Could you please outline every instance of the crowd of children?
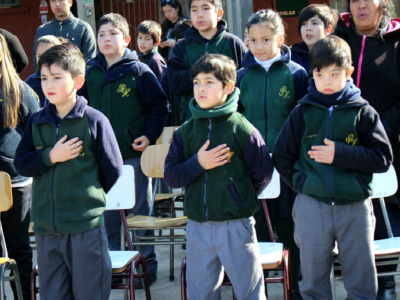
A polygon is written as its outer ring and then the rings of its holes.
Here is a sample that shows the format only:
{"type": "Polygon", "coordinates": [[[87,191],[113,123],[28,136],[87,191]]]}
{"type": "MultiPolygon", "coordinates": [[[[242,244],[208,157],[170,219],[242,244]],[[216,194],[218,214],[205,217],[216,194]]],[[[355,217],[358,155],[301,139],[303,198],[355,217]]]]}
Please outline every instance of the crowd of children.
{"type": "MultiPolygon", "coordinates": [[[[185,187],[184,213],[190,219],[186,229],[187,249],[187,290],[192,300],[220,299],[225,270],[238,299],[266,299],[267,291],[259,258],[258,241],[270,241],[264,216],[257,197],[270,182],[274,166],[281,175],[279,199],[268,203],[270,215],[279,240],[290,250],[294,299],[331,299],[330,276],[333,244],[338,243],[343,278],[349,299],[376,299],[378,290],[373,252],[373,240],[375,221],[370,196],[371,174],[387,171],[393,159],[389,140],[377,113],[361,95],[361,91],[353,83],[351,50],[345,41],[331,34],[338,20],[338,13],[325,5],[313,4],[302,10],[297,28],[303,41],[290,48],[285,45],[285,25],[277,12],[269,9],[256,12],[246,21],[244,42],[228,31],[221,0],[189,0],[190,20],[184,20],[179,0],[161,1],[168,20],[162,25],[150,20],[143,21],[137,28],[137,52],[127,48],[131,40],[128,21],[117,13],[106,14],[98,21],[97,36],[98,54],[86,64],[81,51],[64,38],[44,36],[37,40],[35,51],[39,69],[24,82],[17,79],[4,39],[0,34],[1,93],[3,117],[1,165],[12,176],[14,202],[22,201],[23,213],[19,213],[22,233],[29,224],[29,200],[31,195],[31,219],[34,224],[40,273],[40,299],[109,299],[111,283],[111,266],[107,249],[120,250],[121,219],[118,211],[104,212],[106,195],[121,174],[123,165],[131,165],[135,170],[136,205],[129,213],[148,216],[152,197],[151,180],[143,174],[140,165],[141,153],[157,140],[166,124],[181,126],[174,133],[165,166],[165,181],[172,188],[185,187]]],[[[25,298],[30,299],[29,280],[32,253],[25,235],[12,236],[10,229],[3,225],[11,256],[17,259],[25,298]],[[17,244],[16,237],[25,244],[17,244]]],[[[141,246],[146,261],[150,285],[156,281],[158,264],[154,246],[141,246]]],[[[153,235],[153,231],[140,231],[141,236],[153,235]]],[[[143,288],[140,280],[135,283],[135,288],[143,288]]]]}

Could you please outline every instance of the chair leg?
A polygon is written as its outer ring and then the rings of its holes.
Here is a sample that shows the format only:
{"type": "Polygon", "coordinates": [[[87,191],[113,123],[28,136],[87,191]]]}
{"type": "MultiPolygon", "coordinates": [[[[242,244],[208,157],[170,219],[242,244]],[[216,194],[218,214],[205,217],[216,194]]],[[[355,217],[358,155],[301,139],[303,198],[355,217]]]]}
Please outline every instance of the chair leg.
{"type": "MultiPolygon", "coordinates": [[[[146,262],[144,257],[140,254],[138,254],[135,258],[133,262],[133,268],[131,268],[131,269],[134,273],[137,265],[141,265],[142,269],[142,273],[141,274],[137,274],[137,278],[143,278],[144,284],[144,288],[146,296],[146,300],[151,300],[150,288],[146,262]]],[[[132,277],[132,280],[130,284],[132,290],[134,295],[134,280],[132,277]]],[[[134,297],[130,299],[134,300],[134,297]]]]}
{"type": "Polygon", "coordinates": [[[16,282],[16,286],[17,294],[18,299],[23,300],[22,286],[20,281],[18,269],[17,265],[15,262],[10,265],[10,269],[11,269],[13,273],[13,278],[9,281],[13,281],[16,282]]]}
{"type": "Polygon", "coordinates": [[[289,249],[285,247],[284,251],[284,255],[282,263],[283,269],[282,267],[283,277],[284,300],[293,300],[293,294],[291,278],[290,263],[290,256],[289,249]]]}
{"type": "MultiPolygon", "coordinates": [[[[174,279],[174,246],[172,243],[170,246],[170,281],[173,281],[174,279]]],[[[174,236],[174,231],[172,228],[170,231],[170,237],[174,236]]],[[[175,239],[171,238],[171,241],[175,241],[173,240],[175,239]]]]}
{"type": "Polygon", "coordinates": [[[37,266],[35,265],[32,270],[31,275],[30,287],[31,291],[31,300],[35,300],[37,299],[36,295],[38,292],[37,288],[36,287],[36,280],[38,275],[37,270],[37,266]]]}
{"type": "Polygon", "coordinates": [[[4,283],[5,269],[6,265],[4,263],[2,266],[1,264],[0,271],[1,288],[0,295],[0,299],[3,300],[5,299],[5,287],[4,283]]]}
{"type": "Polygon", "coordinates": [[[186,263],[187,259],[186,256],[185,256],[182,261],[181,268],[181,300],[187,300],[187,294],[186,277],[186,263]]]}

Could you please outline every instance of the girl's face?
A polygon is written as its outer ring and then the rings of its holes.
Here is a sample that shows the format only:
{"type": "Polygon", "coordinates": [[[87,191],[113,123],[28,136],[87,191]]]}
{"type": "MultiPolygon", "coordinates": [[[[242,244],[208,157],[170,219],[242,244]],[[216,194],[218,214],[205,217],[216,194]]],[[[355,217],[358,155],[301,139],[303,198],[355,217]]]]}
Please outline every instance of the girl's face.
{"type": "Polygon", "coordinates": [[[168,5],[167,5],[162,8],[164,14],[167,19],[173,23],[175,23],[179,17],[179,13],[178,8],[173,8],[172,6],[168,5]]]}
{"type": "Polygon", "coordinates": [[[325,25],[323,21],[320,19],[318,15],[314,16],[308,20],[302,23],[301,26],[300,30],[302,39],[306,44],[310,51],[315,43],[319,40],[325,37],[330,34],[332,30],[332,26],[330,25],[325,30],[325,25]]]}
{"type": "Polygon", "coordinates": [[[40,43],[37,45],[36,52],[36,60],[37,64],[40,58],[43,54],[45,52],[49,49],[54,46],[54,44],[48,43],[40,43]]]}
{"type": "Polygon", "coordinates": [[[253,24],[249,29],[249,34],[250,50],[253,55],[260,61],[264,61],[269,60],[276,56],[280,50],[280,46],[282,45],[283,41],[283,36],[275,34],[272,30],[264,25],[258,24],[253,24]]]}

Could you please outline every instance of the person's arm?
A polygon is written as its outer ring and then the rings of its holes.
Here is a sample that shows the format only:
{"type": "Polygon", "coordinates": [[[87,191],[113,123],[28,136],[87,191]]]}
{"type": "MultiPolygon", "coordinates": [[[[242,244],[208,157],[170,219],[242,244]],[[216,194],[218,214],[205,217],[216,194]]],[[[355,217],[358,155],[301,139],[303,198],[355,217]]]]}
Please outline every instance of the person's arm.
{"type": "Polygon", "coordinates": [[[17,36],[7,31],[8,30],[1,29],[0,32],[5,38],[8,47],[10,52],[11,57],[14,63],[17,73],[21,73],[23,70],[28,64],[29,63],[28,58],[17,36]]]}
{"type": "Polygon", "coordinates": [[[400,135],[400,100],[395,103],[386,111],[382,114],[382,122],[384,126],[386,132],[389,138],[396,137],[400,135]]]}
{"type": "Polygon", "coordinates": [[[257,129],[255,129],[250,136],[244,147],[243,151],[244,155],[244,160],[249,170],[249,171],[253,186],[258,196],[263,190],[264,190],[271,180],[274,168],[272,159],[271,158],[267,147],[261,135],[257,129]]]}
{"type": "Polygon", "coordinates": [[[151,69],[158,80],[160,82],[167,68],[166,65],[164,61],[160,55],[154,55],[152,59],[149,61],[149,68],[151,69]]]}
{"type": "Polygon", "coordinates": [[[147,114],[144,130],[142,134],[149,140],[150,144],[154,144],[163,131],[164,126],[168,113],[168,100],[159,82],[149,67],[144,64],[140,63],[139,72],[138,76],[136,77],[137,89],[139,99],[144,106],[147,114]]]}
{"type": "Polygon", "coordinates": [[[299,159],[301,143],[301,140],[304,133],[304,122],[303,117],[305,110],[305,105],[297,105],[294,109],[284,124],[275,142],[272,158],[275,166],[281,177],[294,191],[293,176],[295,172],[294,164],[299,159]]]}
{"type": "Polygon", "coordinates": [[[364,107],[359,111],[358,120],[356,127],[359,141],[355,146],[349,145],[345,143],[335,141],[334,158],[332,164],[333,165],[341,166],[355,171],[369,173],[377,173],[386,172],[389,168],[393,160],[392,149],[391,151],[390,143],[383,126],[376,111],[369,105],[364,107]]]}
{"type": "Polygon", "coordinates": [[[174,95],[178,95],[179,96],[192,93],[193,91],[193,83],[191,77],[191,70],[190,66],[186,64],[184,60],[186,41],[182,40],[183,41],[178,42],[174,48],[170,51],[170,55],[167,62],[168,70],[168,80],[170,88],[174,95]]]}
{"type": "Polygon", "coordinates": [[[98,164],[99,172],[99,177],[101,185],[105,193],[106,193],[110,190],[122,173],[123,165],[123,161],[116,138],[110,123],[106,117],[98,111],[88,107],[86,110],[88,116],[92,137],[92,147],[95,158],[98,164]]]}
{"type": "Polygon", "coordinates": [[[238,37],[234,35],[230,34],[228,39],[228,43],[233,53],[233,57],[231,57],[234,61],[236,65],[238,70],[243,67],[242,66],[242,60],[247,51],[247,49],[243,41],[238,37]]]}
{"type": "Polygon", "coordinates": [[[308,93],[307,91],[309,84],[309,79],[307,74],[305,70],[302,67],[298,69],[293,73],[295,88],[296,96],[297,100],[301,100],[308,93]]]}
{"type": "Polygon", "coordinates": [[[96,40],[92,29],[90,25],[85,25],[83,32],[82,42],[81,46],[81,50],[84,55],[85,61],[88,62],[88,61],[96,56],[96,40]]]}

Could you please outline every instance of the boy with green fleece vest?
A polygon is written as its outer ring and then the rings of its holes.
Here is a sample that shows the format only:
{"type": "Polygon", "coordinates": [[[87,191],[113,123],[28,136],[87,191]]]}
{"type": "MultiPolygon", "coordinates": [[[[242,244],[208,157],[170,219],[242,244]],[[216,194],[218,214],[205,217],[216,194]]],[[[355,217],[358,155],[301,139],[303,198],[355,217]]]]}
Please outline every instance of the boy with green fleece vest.
{"type": "Polygon", "coordinates": [[[173,49],[167,62],[168,68],[167,74],[171,92],[175,95],[181,96],[181,102],[180,104],[182,108],[181,121],[183,123],[191,118],[191,112],[189,109],[189,102],[193,97],[193,85],[191,77],[191,69],[194,65],[203,55],[208,53],[221,54],[225,55],[233,59],[238,69],[241,67],[242,58],[247,50],[243,42],[236,36],[230,33],[226,32],[226,23],[222,18],[224,12],[222,6],[222,0],[189,0],[190,15],[194,26],[185,33],[185,38],[177,43],[173,49]]]}
{"type": "Polygon", "coordinates": [[[234,62],[228,57],[217,54],[210,54],[202,57],[195,65],[192,70],[195,97],[190,102],[189,106],[193,117],[180,127],[174,134],[165,165],[165,180],[170,187],[185,187],[184,211],[190,220],[187,225],[187,282],[188,292],[191,299],[219,299],[224,268],[231,281],[238,299],[265,299],[263,274],[259,259],[258,241],[255,235],[253,214],[261,207],[257,197],[271,180],[273,165],[267,148],[260,134],[237,110],[239,90],[235,89],[236,69],[234,62]]]}
{"type": "Polygon", "coordinates": [[[39,60],[39,69],[41,73],[42,89],[50,104],[33,114],[28,121],[16,153],[14,164],[19,174],[29,177],[34,177],[32,192],[32,208],[31,213],[36,240],[38,261],[40,268],[40,299],[69,299],[73,293],[75,299],[108,299],[110,294],[111,280],[111,262],[108,252],[107,236],[103,223],[103,215],[106,200],[105,195],[112,187],[122,172],[122,160],[114,133],[108,120],[103,114],[87,105],[87,101],[82,97],[77,97],[76,93],[84,84],[85,61],[81,51],[73,44],[68,43],[55,46],[44,53],[39,60]]]}
{"type": "MultiPolygon", "coordinates": [[[[140,161],[141,155],[148,145],[154,144],[162,132],[168,112],[167,98],[154,74],[147,65],[139,62],[136,52],[131,52],[127,47],[130,41],[128,21],[119,14],[111,13],[103,16],[98,23],[98,44],[99,52],[95,58],[89,62],[86,78],[85,92],[91,106],[99,110],[108,117],[115,133],[122,156],[124,160],[124,164],[133,166],[135,171],[136,201],[135,207],[130,211],[136,215],[148,215],[152,197],[151,179],[145,176],[141,170],[140,161]]],[[[105,224],[111,250],[120,250],[121,219],[118,211],[106,211],[105,216],[105,224]]],[[[150,285],[156,280],[157,268],[157,261],[153,246],[141,246],[141,253],[146,259],[150,285]]],[[[138,233],[145,236],[153,235],[153,231],[146,230],[138,233]]],[[[142,288],[141,279],[135,282],[135,288],[142,288]]]]}
{"type": "Polygon", "coordinates": [[[344,283],[349,299],[376,300],[377,284],[373,245],[375,222],[370,196],[372,192],[370,188],[372,174],[387,171],[392,161],[392,154],[388,138],[377,113],[361,96],[360,90],[354,85],[351,76],[353,71],[350,48],[345,41],[335,36],[330,36],[318,41],[313,47],[311,53],[311,68],[314,78],[310,79],[309,94],[301,100],[284,125],[276,141],[273,156],[276,168],[286,183],[298,192],[293,209],[293,216],[295,224],[295,240],[300,249],[302,280],[300,292],[304,300],[331,298],[330,276],[332,265],[332,251],[337,241],[344,283]]]}

